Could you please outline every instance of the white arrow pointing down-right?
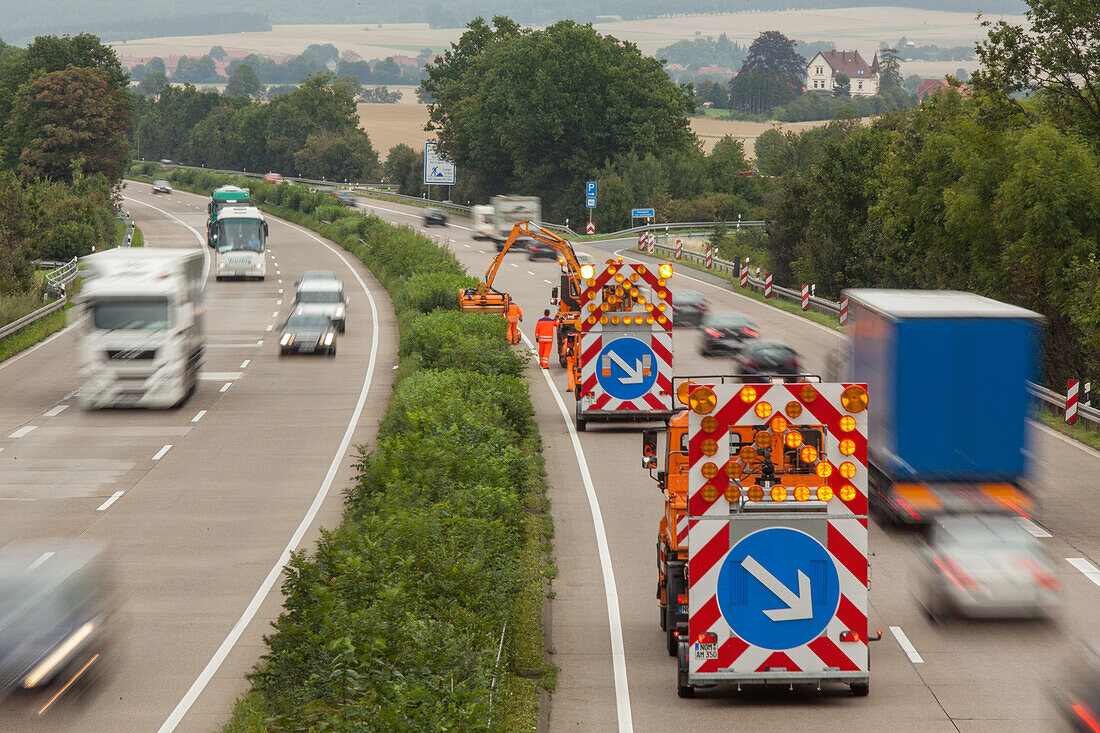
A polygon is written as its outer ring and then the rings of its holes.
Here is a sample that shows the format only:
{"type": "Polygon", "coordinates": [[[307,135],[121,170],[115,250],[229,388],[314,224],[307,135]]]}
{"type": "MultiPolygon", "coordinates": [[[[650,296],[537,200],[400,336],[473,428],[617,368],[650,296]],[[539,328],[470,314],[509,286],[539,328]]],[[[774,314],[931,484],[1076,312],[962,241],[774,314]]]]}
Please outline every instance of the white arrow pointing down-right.
{"type": "Polygon", "coordinates": [[[620,382],[624,384],[640,384],[643,380],[643,365],[640,359],[636,361],[637,367],[633,368],[615,351],[609,350],[609,354],[612,360],[627,373],[627,377],[619,377],[620,382]]]}
{"type": "Polygon", "coordinates": [[[789,607],[763,611],[772,621],[799,620],[809,619],[813,617],[810,584],[810,580],[801,570],[797,571],[799,588],[797,596],[751,556],[746,556],[741,564],[747,571],[789,607]]]}

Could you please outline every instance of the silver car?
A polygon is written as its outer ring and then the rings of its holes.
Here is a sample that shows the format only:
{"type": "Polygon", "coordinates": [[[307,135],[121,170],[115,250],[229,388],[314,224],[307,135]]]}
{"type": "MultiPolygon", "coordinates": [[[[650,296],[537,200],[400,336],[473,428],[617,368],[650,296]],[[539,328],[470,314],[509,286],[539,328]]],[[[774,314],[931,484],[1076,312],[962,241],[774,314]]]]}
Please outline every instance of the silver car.
{"type": "Polygon", "coordinates": [[[336,326],[326,316],[314,314],[301,314],[295,311],[284,324],[280,336],[280,356],[295,353],[323,353],[335,357],[337,346],[336,326]]]}
{"type": "Polygon", "coordinates": [[[1062,587],[1050,558],[1038,540],[1022,528],[1014,517],[994,515],[945,516],[931,527],[927,547],[920,552],[925,564],[922,602],[928,615],[935,620],[950,616],[969,618],[1017,618],[1046,616],[1059,602],[1062,587]]]}
{"type": "Polygon", "coordinates": [[[348,300],[345,295],[342,282],[336,279],[315,277],[299,281],[294,306],[295,313],[322,316],[330,319],[342,334],[346,329],[346,311],[348,300]]]}

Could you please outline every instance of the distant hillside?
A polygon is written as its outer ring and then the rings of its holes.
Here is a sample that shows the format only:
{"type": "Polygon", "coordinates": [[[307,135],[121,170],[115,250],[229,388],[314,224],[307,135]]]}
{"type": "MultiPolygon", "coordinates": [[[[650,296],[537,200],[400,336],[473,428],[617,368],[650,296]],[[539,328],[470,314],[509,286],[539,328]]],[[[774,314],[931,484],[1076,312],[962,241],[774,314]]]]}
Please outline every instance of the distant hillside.
{"type": "MultiPolygon", "coordinates": [[[[23,45],[37,35],[92,32],[111,40],[170,35],[196,35],[266,29],[271,24],[396,23],[423,22],[438,27],[461,27],[474,17],[504,14],[523,24],[543,25],[568,17],[584,23],[617,17],[626,20],[669,15],[669,0],[561,0],[551,3],[534,3],[528,0],[376,0],[353,3],[348,0],[235,0],[228,12],[223,0],[189,0],[186,14],[165,9],[165,4],[150,4],[145,0],[47,0],[39,3],[0,2],[0,32],[6,42],[23,45]]],[[[681,0],[676,6],[677,16],[723,12],[860,7],[885,5],[923,9],[992,14],[1025,12],[1027,6],[1020,0],[814,0],[748,0],[734,4],[709,0],[681,0]]]]}

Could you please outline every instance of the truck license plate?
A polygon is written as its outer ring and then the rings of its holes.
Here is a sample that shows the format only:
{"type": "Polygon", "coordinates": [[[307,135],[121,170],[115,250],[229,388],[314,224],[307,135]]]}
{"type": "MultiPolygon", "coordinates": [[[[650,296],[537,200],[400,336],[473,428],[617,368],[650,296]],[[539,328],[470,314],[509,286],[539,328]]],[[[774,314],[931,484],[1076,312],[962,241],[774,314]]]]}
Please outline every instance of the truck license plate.
{"type": "Polygon", "coordinates": [[[694,645],[694,660],[718,660],[718,645],[716,641],[714,642],[696,642],[694,645]]]}

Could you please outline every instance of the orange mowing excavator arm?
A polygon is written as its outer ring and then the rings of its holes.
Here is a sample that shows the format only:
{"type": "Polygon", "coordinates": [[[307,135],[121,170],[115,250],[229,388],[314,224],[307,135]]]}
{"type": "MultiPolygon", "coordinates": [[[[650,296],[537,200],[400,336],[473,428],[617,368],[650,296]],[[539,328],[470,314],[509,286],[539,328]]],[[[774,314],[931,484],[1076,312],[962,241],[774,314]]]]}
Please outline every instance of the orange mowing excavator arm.
{"type": "Polygon", "coordinates": [[[561,256],[559,261],[572,280],[580,280],[580,265],[570,243],[530,221],[526,220],[515,224],[509,236],[501,250],[492,261],[483,278],[475,288],[459,289],[459,303],[461,312],[486,313],[504,313],[510,300],[509,294],[495,290],[492,285],[505,256],[513,244],[520,238],[529,238],[543,243],[555,249],[561,256]]]}

